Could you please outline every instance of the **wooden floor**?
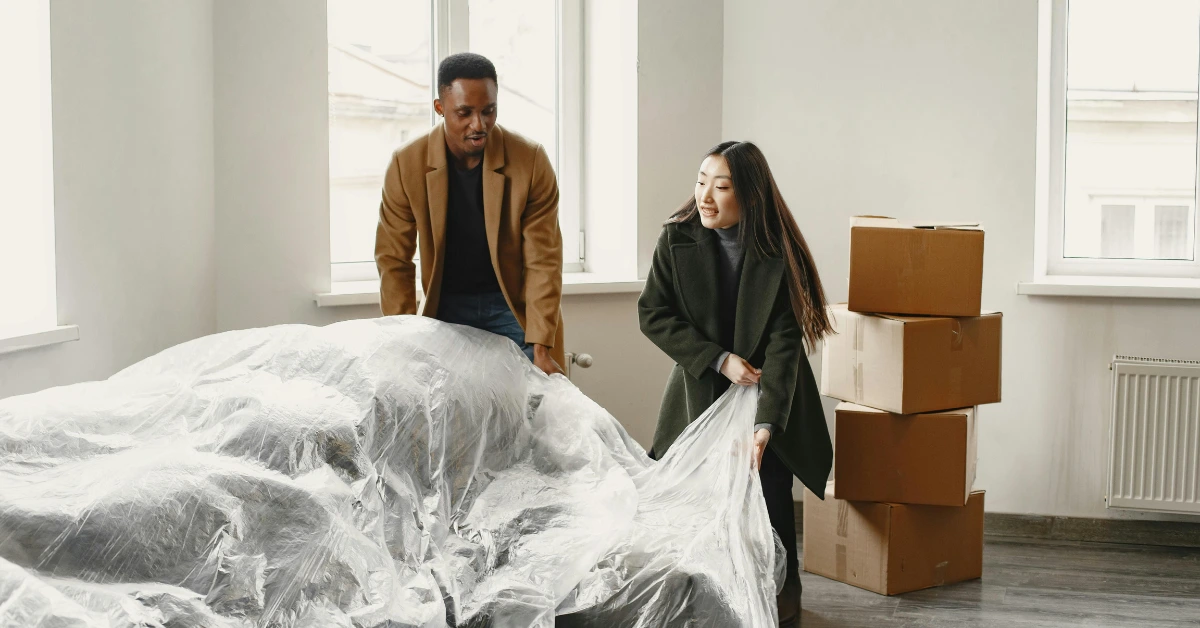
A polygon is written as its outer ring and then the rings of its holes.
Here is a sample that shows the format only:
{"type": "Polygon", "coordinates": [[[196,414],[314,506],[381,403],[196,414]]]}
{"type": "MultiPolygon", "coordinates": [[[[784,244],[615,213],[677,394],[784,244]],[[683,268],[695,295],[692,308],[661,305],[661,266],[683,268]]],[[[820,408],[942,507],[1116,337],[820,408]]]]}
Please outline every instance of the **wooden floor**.
{"type": "Polygon", "coordinates": [[[803,572],[803,628],[843,627],[1048,627],[1071,626],[1106,627],[1200,627],[1200,549],[990,538],[985,545],[983,579],[891,597],[883,596],[803,572]]]}

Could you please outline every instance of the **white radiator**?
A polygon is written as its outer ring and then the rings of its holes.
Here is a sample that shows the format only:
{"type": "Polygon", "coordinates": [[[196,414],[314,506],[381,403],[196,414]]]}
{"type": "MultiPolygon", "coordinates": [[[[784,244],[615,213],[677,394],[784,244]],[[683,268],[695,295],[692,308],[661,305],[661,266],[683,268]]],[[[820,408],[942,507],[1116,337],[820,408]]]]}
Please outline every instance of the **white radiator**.
{"type": "Polygon", "coordinates": [[[1111,441],[1107,506],[1150,511],[1200,514],[1200,361],[1164,360],[1116,356],[1112,365],[1113,379],[1111,423],[1110,429],[1111,441]]]}

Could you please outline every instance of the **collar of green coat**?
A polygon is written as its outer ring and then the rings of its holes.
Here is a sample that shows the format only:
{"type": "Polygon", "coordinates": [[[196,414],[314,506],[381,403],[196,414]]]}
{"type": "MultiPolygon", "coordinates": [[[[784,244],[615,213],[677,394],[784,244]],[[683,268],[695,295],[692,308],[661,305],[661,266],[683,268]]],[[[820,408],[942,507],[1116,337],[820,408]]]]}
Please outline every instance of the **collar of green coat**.
{"type": "MultiPolygon", "coordinates": [[[[697,223],[678,223],[678,232],[686,236],[671,246],[674,269],[684,307],[694,323],[711,339],[718,336],[717,306],[719,292],[716,248],[719,244],[713,231],[697,223]]],[[[746,250],[740,282],[736,309],[733,353],[747,359],[753,355],[760,344],[778,295],[785,265],[781,258],[761,256],[752,245],[746,250]]]]}

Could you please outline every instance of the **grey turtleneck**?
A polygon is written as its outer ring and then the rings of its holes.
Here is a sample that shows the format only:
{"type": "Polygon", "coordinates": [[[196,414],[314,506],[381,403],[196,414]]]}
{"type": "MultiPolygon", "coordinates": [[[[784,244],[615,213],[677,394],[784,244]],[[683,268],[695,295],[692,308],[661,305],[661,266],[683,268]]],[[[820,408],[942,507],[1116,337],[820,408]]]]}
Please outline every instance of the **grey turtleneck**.
{"type": "MultiPolygon", "coordinates": [[[[717,256],[718,260],[718,311],[720,343],[723,347],[732,347],[734,334],[736,313],[742,268],[745,256],[740,241],[740,223],[725,229],[714,229],[719,244],[717,256]]],[[[716,358],[711,367],[719,373],[726,359],[732,354],[726,350],[716,358]]],[[[767,422],[754,425],[754,430],[767,429],[773,433],[775,427],[767,422]]]]}

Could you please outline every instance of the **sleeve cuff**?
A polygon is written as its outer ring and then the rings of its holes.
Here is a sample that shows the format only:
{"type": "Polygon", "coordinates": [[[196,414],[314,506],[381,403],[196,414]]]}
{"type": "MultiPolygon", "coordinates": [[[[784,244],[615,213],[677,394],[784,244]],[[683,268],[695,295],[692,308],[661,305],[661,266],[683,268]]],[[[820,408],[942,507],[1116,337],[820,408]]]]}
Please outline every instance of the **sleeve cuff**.
{"type": "Polygon", "coordinates": [[[772,436],[774,436],[775,428],[774,424],[768,423],[759,423],[754,426],[754,432],[764,429],[768,430],[772,436]]]}
{"type": "Polygon", "coordinates": [[[698,355],[692,356],[688,359],[686,364],[679,362],[680,366],[684,368],[687,373],[696,379],[700,379],[711,367],[712,362],[723,350],[720,346],[714,343],[707,343],[704,349],[700,351],[698,355]]]}
{"type": "Polygon", "coordinates": [[[716,358],[710,366],[716,372],[720,373],[722,368],[725,361],[731,354],[730,352],[724,351],[716,358]]]}

